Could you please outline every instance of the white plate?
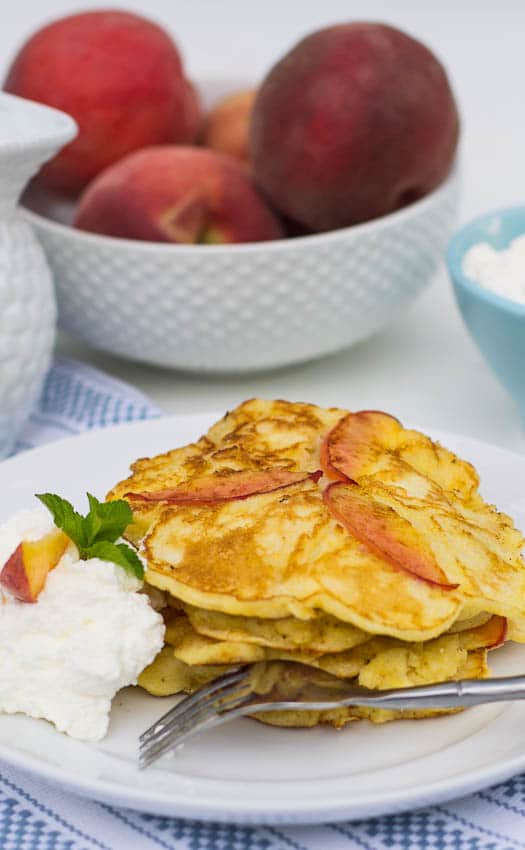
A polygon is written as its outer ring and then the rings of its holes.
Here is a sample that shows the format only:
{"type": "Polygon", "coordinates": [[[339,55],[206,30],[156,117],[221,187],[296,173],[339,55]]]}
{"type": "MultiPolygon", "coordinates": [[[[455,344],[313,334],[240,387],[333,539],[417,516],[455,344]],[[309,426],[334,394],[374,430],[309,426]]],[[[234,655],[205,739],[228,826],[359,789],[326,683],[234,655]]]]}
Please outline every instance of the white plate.
{"type": "MultiPolygon", "coordinates": [[[[116,697],[108,737],[98,745],[80,743],[56,732],[48,723],[19,716],[0,716],[0,758],[70,790],[99,800],[156,813],[209,820],[251,823],[313,823],[365,817],[416,807],[463,795],[509,777],[525,768],[525,704],[502,704],[472,709],[456,716],[420,721],[402,721],[378,727],[359,722],[338,733],[330,727],[310,730],[275,729],[244,719],[213,731],[143,773],[135,768],[138,734],[173,704],[172,699],[155,699],[138,690],[129,689],[116,697]]],[[[45,446],[0,464],[0,520],[31,502],[32,493],[53,490],[83,505],[86,489],[102,496],[114,482],[125,476],[130,460],[190,441],[205,431],[216,417],[205,415],[157,420],[100,431],[45,446]]],[[[480,442],[451,435],[436,434],[441,441],[475,463],[481,475],[484,495],[514,516],[518,523],[525,526],[525,457],[480,442]]],[[[499,674],[525,671],[525,647],[509,646],[495,653],[494,670],[499,674]]]]}

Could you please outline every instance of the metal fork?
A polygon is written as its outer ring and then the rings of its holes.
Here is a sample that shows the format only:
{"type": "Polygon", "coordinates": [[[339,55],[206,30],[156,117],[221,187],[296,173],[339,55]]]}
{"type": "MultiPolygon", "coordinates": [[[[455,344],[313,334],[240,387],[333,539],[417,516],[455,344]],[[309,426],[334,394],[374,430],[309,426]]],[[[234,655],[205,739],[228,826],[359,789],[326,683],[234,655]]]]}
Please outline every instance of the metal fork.
{"type": "Polygon", "coordinates": [[[436,684],[383,690],[374,690],[356,685],[345,685],[343,680],[333,677],[335,691],[332,697],[328,688],[326,699],[303,697],[299,700],[271,701],[253,691],[251,666],[234,669],[181,701],[141,735],[139,741],[139,766],[144,769],[167,752],[178,747],[192,737],[241,716],[269,711],[328,710],[341,707],[357,706],[401,710],[465,708],[485,703],[525,699],[525,675],[480,680],[474,679],[441,682],[436,684]]]}

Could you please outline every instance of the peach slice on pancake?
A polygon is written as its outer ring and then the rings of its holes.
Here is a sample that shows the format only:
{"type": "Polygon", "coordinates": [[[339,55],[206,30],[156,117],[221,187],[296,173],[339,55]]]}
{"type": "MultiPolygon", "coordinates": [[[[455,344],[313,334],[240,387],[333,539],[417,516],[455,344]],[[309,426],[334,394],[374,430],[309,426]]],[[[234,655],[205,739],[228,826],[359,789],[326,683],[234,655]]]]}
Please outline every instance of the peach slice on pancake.
{"type": "Polygon", "coordinates": [[[320,449],[320,465],[324,474],[329,481],[345,481],[349,480],[347,476],[335,468],[330,461],[328,441],[330,434],[322,441],[320,449]]]}
{"type": "Polygon", "coordinates": [[[70,542],[69,538],[61,530],[55,529],[46,535],[34,541],[24,541],[18,545],[3,567],[0,573],[0,585],[10,592],[18,600],[29,603],[35,603],[44,586],[48,573],[55,568],[70,542]]]}
{"type": "Polygon", "coordinates": [[[361,411],[347,414],[329,431],[321,447],[321,465],[326,476],[332,480],[352,480],[357,481],[377,475],[385,485],[389,482],[394,486],[400,486],[410,495],[412,491],[416,495],[437,485],[445,491],[458,495],[462,498],[470,498],[477,490],[479,479],[472,465],[462,460],[425,435],[415,430],[405,429],[397,419],[386,413],[378,411],[361,411]]]}
{"type": "Polygon", "coordinates": [[[471,631],[470,638],[473,641],[472,646],[467,646],[467,649],[475,649],[481,647],[489,650],[498,648],[504,644],[507,637],[508,630],[507,619],[501,616],[494,615],[484,624],[479,626],[471,631]],[[477,641],[476,645],[473,644],[477,641]]]}
{"type": "Polygon", "coordinates": [[[333,482],[324,490],[323,498],[333,517],[371,552],[395,567],[429,583],[440,586],[444,589],[454,589],[458,585],[450,583],[423,537],[406,519],[402,517],[391,507],[382,503],[364,488],[353,482],[333,482]]]}
{"type": "Polygon", "coordinates": [[[378,453],[392,448],[399,431],[402,427],[399,421],[391,415],[378,411],[361,411],[356,413],[350,413],[343,417],[327,435],[321,448],[321,465],[327,477],[333,480],[357,480],[363,475],[369,474],[371,465],[378,453]]]}
{"type": "Polygon", "coordinates": [[[238,470],[216,473],[210,476],[198,477],[175,487],[158,491],[135,493],[131,492],[124,494],[127,499],[149,502],[163,502],[168,504],[189,505],[212,505],[228,501],[245,499],[253,495],[267,493],[309,480],[317,482],[323,471],[304,472],[278,468],[266,470],[238,470]]]}

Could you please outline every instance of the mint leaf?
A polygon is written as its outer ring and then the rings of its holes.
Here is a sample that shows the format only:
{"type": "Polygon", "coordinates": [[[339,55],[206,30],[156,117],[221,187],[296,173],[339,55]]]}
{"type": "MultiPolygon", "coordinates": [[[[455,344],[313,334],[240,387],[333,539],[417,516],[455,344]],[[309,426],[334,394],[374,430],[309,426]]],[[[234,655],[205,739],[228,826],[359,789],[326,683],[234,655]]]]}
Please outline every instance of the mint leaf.
{"type": "Polygon", "coordinates": [[[55,525],[64,531],[77,546],[80,558],[85,560],[91,557],[96,557],[116,564],[138,578],[143,579],[144,571],[142,562],[134,550],[125,543],[116,543],[132,520],[132,511],[128,503],[124,500],[102,503],[94,496],[88,493],[89,511],[85,517],[77,513],[70,502],[55,494],[34,494],[51,512],[55,525]]]}
{"type": "Polygon", "coordinates": [[[132,521],[132,512],[128,503],[122,499],[102,504],[94,495],[87,493],[90,510],[84,521],[84,526],[86,530],[86,545],[90,546],[100,540],[114,542],[122,535],[126,528],[132,521]]]}
{"type": "Polygon", "coordinates": [[[144,571],[142,562],[134,550],[125,543],[118,544],[108,541],[98,541],[87,548],[86,553],[87,557],[99,558],[116,564],[123,568],[129,573],[141,580],[144,576],[144,571]]]}
{"type": "Polygon", "coordinates": [[[86,546],[87,539],[83,516],[77,513],[70,502],[57,495],[49,493],[35,494],[38,499],[46,506],[52,515],[55,525],[66,533],[77,546],[81,550],[86,546]]]}

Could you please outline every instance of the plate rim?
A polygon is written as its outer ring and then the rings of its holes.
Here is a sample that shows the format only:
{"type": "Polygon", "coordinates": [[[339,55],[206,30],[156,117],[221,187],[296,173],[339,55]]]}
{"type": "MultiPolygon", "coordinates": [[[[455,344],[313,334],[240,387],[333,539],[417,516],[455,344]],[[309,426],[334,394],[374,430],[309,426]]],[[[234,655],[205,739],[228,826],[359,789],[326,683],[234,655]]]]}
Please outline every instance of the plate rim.
{"type": "Polygon", "coordinates": [[[79,780],[73,773],[65,779],[61,767],[41,763],[36,756],[21,753],[19,757],[5,757],[6,747],[0,744],[0,757],[12,766],[87,799],[126,807],[136,811],[208,822],[237,823],[247,825],[292,825],[296,826],[349,821],[387,815],[412,809],[417,809],[456,799],[502,782],[525,769],[525,753],[505,762],[498,769],[491,765],[479,768],[465,778],[465,774],[459,774],[452,779],[443,779],[425,784],[423,792],[417,785],[359,799],[356,806],[345,796],[331,800],[329,804],[313,805],[312,800],[296,801],[292,804],[276,800],[257,805],[254,801],[235,801],[233,808],[225,808],[223,800],[216,801],[184,795],[174,796],[162,791],[150,791],[126,786],[121,789],[106,780],[79,780]]]}

